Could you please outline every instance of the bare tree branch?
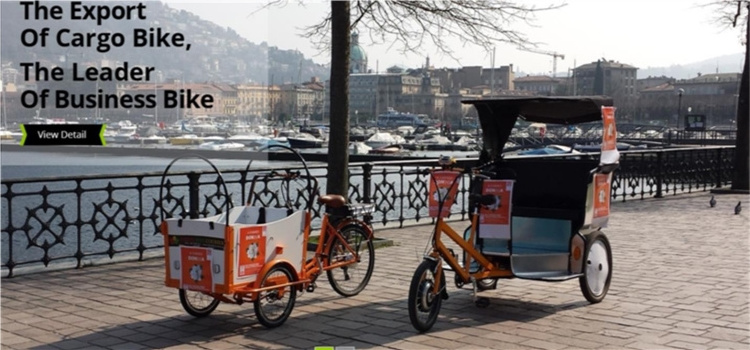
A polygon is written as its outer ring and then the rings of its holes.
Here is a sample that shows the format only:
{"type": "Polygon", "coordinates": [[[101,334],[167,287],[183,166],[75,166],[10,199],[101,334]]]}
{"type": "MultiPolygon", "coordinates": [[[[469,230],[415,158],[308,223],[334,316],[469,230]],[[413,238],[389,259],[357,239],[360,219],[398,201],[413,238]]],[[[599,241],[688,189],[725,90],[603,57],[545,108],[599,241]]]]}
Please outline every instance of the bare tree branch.
{"type": "MultiPolygon", "coordinates": [[[[390,44],[389,49],[396,47],[400,53],[420,53],[428,44],[432,44],[442,53],[458,61],[455,56],[455,48],[451,47],[452,40],[457,40],[466,45],[476,45],[488,50],[499,43],[508,43],[527,48],[538,45],[520,31],[512,27],[517,24],[533,25],[536,13],[559,8],[565,4],[551,5],[539,7],[508,0],[477,0],[473,1],[451,0],[423,1],[397,0],[360,0],[351,2],[352,29],[358,29],[360,34],[367,33],[372,43],[379,44],[390,44]]],[[[305,28],[305,37],[311,39],[317,49],[322,51],[330,49],[330,13],[317,24],[305,28]]]]}

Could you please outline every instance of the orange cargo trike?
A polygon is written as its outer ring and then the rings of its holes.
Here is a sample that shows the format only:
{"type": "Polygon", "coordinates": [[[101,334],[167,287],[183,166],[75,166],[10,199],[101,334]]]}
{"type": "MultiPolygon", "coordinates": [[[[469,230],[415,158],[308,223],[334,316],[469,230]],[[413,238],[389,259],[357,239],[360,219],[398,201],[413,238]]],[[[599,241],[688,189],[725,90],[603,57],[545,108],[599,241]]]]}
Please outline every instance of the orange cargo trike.
{"type": "MultiPolygon", "coordinates": [[[[164,236],[166,275],[165,282],[167,286],[179,289],[180,302],[188,313],[197,317],[205,317],[212,313],[221,302],[241,305],[246,302],[253,302],[255,313],[260,323],[269,328],[282,325],[291,314],[298,291],[314,292],[316,279],[325,272],[333,289],[342,296],[352,296],[361,292],[369,282],[374,266],[373,231],[359,216],[369,215],[374,207],[368,204],[354,205],[346,203],[344,197],[336,195],[320,196],[317,201],[328,209],[322,215],[320,234],[317,238],[317,244],[310,244],[313,200],[318,194],[317,180],[312,176],[302,156],[291,148],[273,145],[294,152],[302,162],[305,172],[275,171],[253,177],[247,204],[241,207],[231,207],[231,200],[226,200],[226,210],[218,215],[198,219],[164,218],[162,214],[161,232],[164,236]],[[281,193],[285,202],[283,207],[252,206],[255,186],[262,183],[266,192],[275,183],[274,192],[281,193]],[[300,195],[307,199],[307,204],[301,211],[294,206],[292,183],[303,184],[300,195]]],[[[220,172],[209,160],[198,156],[209,163],[216,172],[226,194],[227,189],[220,172]]],[[[181,157],[172,161],[162,175],[162,189],[169,169],[181,157]]],[[[256,202],[264,203],[261,197],[256,202]]]]}
{"type": "Polygon", "coordinates": [[[443,298],[447,298],[445,270],[454,271],[454,284],[459,288],[471,284],[476,305],[485,308],[490,299],[478,297],[476,292],[496,288],[499,279],[513,277],[547,281],[562,281],[577,278],[584,297],[593,304],[602,301],[608,291],[612,274],[612,256],[609,242],[601,229],[608,223],[610,192],[613,171],[619,166],[612,99],[604,97],[518,97],[470,101],[477,109],[483,133],[483,147],[479,166],[471,169],[457,169],[450,158],[441,158],[440,168],[428,170],[430,177],[429,209],[436,222],[429,246],[411,281],[408,297],[408,310],[412,325],[420,332],[428,331],[437,320],[443,298]],[[576,157],[503,157],[503,149],[518,118],[531,122],[565,124],[602,121],[602,150],[599,159],[584,155],[576,157]],[[471,225],[463,234],[457,233],[444,219],[450,212],[450,206],[456,198],[458,183],[465,175],[471,179],[469,202],[471,225]],[[446,237],[460,248],[457,253],[443,242],[446,237]]]}

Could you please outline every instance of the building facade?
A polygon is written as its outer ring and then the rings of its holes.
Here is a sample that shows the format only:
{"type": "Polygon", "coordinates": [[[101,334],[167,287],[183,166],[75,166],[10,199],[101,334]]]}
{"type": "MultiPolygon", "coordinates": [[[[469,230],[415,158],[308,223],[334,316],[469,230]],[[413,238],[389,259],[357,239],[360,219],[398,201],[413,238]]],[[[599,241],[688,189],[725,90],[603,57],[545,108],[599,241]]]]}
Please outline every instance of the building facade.
{"type": "Polygon", "coordinates": [[[708,126],[720,125],[725,126],[731,126],[735,123],[741,73],[719,73],[700,75],[690,79],[674,80],[652,87],[640,91],[638,102],[638,120],[654,124],[665,125],[672,127],[683,128],[685,114],[706,114],[708,126]]]}
{"type": "Polygon", "coordinates": [[[574,73],[575,95],[604,95],[612,97],[615,105],[618,109],[618,117],[622,120],[632,119],[635,112],[635,107],[638,95],[636,81],[638,68],[630,65],[610,60],[600,60],[595,62],[582,65],[574,68],[574,73]],[[601,91],[597,91],[597,74],[602,74],[599,78],[602,84],[601,91]]]}
{"type": "Polygon", "coordinates": [[[257,84],[240,84],[236,86],[238,99],[237,108],[237,112],[239,116],[248,117],[259,117],[268,118],[270,115],[271,107],[269,97],[269,86],[257,84]]]}
{"type": "Polygon", "coordinates": [[[515,90],[522,91],[528,91],[541,96],[547,96],[556,95],[556,93],[559,89],[561,83],[559,79],[554,78],[547,76],[528,76],[517,78],[514,80],[515,90]]]}

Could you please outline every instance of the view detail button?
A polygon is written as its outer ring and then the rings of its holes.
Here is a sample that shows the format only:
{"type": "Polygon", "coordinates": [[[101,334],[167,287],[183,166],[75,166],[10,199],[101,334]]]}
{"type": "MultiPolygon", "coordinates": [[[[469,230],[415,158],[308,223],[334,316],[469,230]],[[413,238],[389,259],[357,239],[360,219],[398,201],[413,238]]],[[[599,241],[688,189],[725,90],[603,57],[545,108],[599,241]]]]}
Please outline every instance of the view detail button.
{"type": "Polygon", "coordinates": [[[89,145],[102,146],[106,145],[104,134],[106,124],[22,124],[21,129],[23,136],[20,145],[25,146],[46,146],[69,145],[89,145]]]}

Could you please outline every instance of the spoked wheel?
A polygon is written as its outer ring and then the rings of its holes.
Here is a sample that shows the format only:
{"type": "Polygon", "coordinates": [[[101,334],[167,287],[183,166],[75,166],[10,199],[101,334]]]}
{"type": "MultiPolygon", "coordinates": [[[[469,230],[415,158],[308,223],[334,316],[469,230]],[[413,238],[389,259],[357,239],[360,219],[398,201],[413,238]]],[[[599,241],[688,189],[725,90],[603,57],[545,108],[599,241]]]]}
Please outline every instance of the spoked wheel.
{"type": "Polygon", "coordinates": [[[587,300],[591,303],[597,303],[602,301],[607,294],[611,280],[612,272],[612,258],[610,245],[605,235],[599,232],[595,232],[590,235],[587,241],[584,257],[584,275],[579,279],[581,291],[587,300]]]}
{"type": "Polygon", "coordinates": [[[211,314],[216,309],[220,302],[221,301],[210,295],[201,292],[179,289],[179,295],[180,301],[184,309],[191,315],[197,317],[205,317],[211,314]]]}
{"type": "Polygon", "coordinates": [[[412,279],[408,296],[408,307],[410,319],[414,328],[420,332],[424,332],[430,329],[436,321],[438,316],[445,291],[445,278],[444,273],[441,277],[441,289],[442,293],[434,293],[434,287],[436,279],[437,262],[432,260],[424,260],[418,267],[412,279]]]}
{"type": "MultiPolygon", "coordinates": [[[[255,313],[260,323],[269,328],[277,327],[283,324],[290,315],[295,303],[297,290],[292,285],[259,292],[254,304],[255,313]]],[[[270,269],[263,278],[260,284],[260,288],[285,284],[295,281],[292,272],[286,265],[276,265],[270,269]]]]}
{"type": "Polygon", "coordinates": [[[360,227],[355,225],[351,225],[343,228],[340,232],[343,237],[351,249],[355,251],[356,256],[346,247],[340,239],[336,238],[329,248],[327,265],[331,265],[343,262],[352,262],[349,264],[336,269],[327,270],[328,279],[333,289],[339,294],[346,297],[357,295],[365,288],[369,281],[373,271],[375,259],[374,252],[374,246],[372,240],[368,238],[367,233],[360,227]]]}

